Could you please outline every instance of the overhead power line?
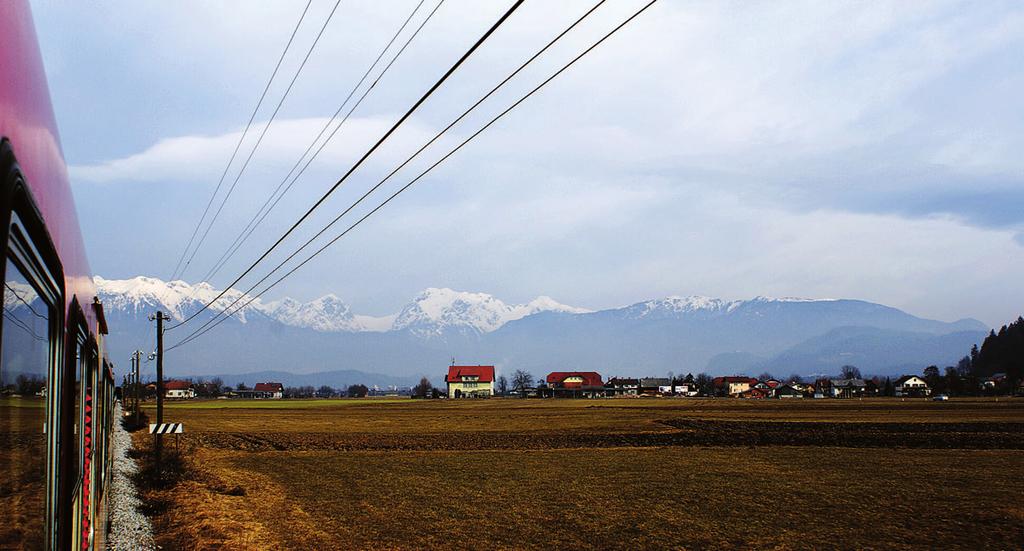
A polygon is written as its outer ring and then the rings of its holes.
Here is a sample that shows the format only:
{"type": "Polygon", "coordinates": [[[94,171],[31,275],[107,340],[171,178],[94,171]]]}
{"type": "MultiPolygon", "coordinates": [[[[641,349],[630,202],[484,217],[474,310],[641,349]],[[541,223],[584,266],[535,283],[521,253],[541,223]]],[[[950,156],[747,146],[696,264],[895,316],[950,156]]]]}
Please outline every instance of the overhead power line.
{"type": "Polygon", "coordinates": [[[257,212],[213,266],[201,280],[209,282],[219,272],[241,247],[293,186],[306,169],[332,139],[367,96],[443,4],[445,0],[440,0],[433,9],[408,38],[399,50],[332,131],[308,161],[306,157],[313,149],[330,126],[337,118],[359,88],[366,80],[426,0],[421,0],[416,6],[377,57],[332,116],[325,124],[303,153],[257,212]],[[305,159],[306,161],[299,173],[295,172],[305,159]],[[287,181],[283,192],[278,194],[287,181]]]}
{"type": "MultiPolygon", "coordinates": [[[[592,7],[575,21],[552,39],[501,81],[437,133],[404,161],[318,232],[292,253],[249,289],[247,293],[265,281],[278,270],[332,227],[343,217],[389,180],[468,115],[568,33],[601,6],[607,0],[600,0],[592,7]]],[[[244,293],[220,310],[222,312],[228,310],[244,297],[244,293]]]]}
{"type": "Polygon", "coordinates": [[[569,68],[657,2],[657,0],[651,0],[632,15],[566,64],[459,144],[445,155],[343,231],[257,294],[250,296],[248,295],[256,286],[251,287],[239,297],[250,297],[230,314],[227,307],[188,336],[167,350],[171,350],[187,344],[211,330],[221,323],[240,311],[279,284],[343,237],[364,221],[405,191],[487,129],[569,68]]]}
{"type": "Polygon", "coordinates": [[[334,5],[309,48],[287,87],[248,155],[216,211],[212,217],[203,234],[182,270],[183,274],[202,246],[231,195],[263,140],[295,83],[325,31],[342,0],[336,0],[334,5]]]}
{"type": "Polygon", "coordinates": [[[174,280],[178,275],[179,269],[192,246],[193,242],[207,215],[242,144],[252,123],[255,118],[278,71],[310,7],[312,0],[308,0],[306,5],[288,40],[282,53],[278,60],[272,73],[266,84],[238,142],[235,147],[213,193],[210,198],[203,213],[192,234],[169,280],[174,280]]]}
{"type": "Polygon", "coordinates": [[[516,0],[510,8],[454,63],[391,128],[317,201],[269,248],[240,275],[215,297],[181,322],[168,328],[173,329],[179,327],[193,319],[208,308],[257,266],[261,262],[300,225],[376,150],[446,81],[521,5],[524,0],[516,0]]]}

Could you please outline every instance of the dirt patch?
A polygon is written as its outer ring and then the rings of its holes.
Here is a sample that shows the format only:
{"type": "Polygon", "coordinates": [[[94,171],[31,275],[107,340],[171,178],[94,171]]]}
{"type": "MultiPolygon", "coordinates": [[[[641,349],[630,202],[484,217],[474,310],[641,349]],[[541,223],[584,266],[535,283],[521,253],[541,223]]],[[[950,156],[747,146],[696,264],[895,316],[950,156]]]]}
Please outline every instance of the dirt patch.
{"type": "Polygon", "coordinates": [[[984,449],[1024,449],[1024,423],[847,423],[801,422],[716,421],[687,419],[667,419],[659,421],[667,430],[660,431],[621,433],[590,433],[582,432],[548,433],[529,432],[523,433],[391,434],[262,432],[258,433],[217,432],[190,435],[189,439],[198,447],[233,450],[256,451],[432,451],[681,446],[823,446],[894,448],[984,449]]]}

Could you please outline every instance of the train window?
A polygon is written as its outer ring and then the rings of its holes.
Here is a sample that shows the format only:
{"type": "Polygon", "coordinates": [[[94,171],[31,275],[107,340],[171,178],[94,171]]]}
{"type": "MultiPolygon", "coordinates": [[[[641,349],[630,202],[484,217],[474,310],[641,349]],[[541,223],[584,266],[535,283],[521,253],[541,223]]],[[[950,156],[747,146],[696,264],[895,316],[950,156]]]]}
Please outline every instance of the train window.
{"type": "Polygon", "coordinates": [[[23,549],[40,548],[44,545],[47,501],[46,469],[47,457],[47,395],[50,385],[52,305],[16,262],[8,257],[4,274],[2,329],[0,333],[0,511],[4,511],[4,518],[0,525],[0,540],[5,548],[23,549]]]}

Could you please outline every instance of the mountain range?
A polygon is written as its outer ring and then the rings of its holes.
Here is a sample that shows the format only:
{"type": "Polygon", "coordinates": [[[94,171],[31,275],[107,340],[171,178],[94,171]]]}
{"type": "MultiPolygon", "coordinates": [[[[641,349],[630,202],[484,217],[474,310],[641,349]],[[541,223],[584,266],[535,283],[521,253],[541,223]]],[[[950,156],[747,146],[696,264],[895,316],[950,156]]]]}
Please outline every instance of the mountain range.
{"type": "MultiPolygon", "coordinates": [[[[505,373],[524,368],[539,376],[553,370],[595,370],[606,376],[663,375],[667,373],[757,374],[767,369],[777,375],[834,373],[843,365],[856,365],[865,373],[888,375],[917,372],[929,364],[952,365],[987,334],[988,326],[970,318],[949,323],[920,318],[894,308],[861,300],[831,299],[757,298],[731,301],[698,296],[661,298],[599,311],[565,305],[543,295],[525,304],[510,305],[488,294],[429,287],[392,316],[357,315],[339,298],[331,294],[305,303],[288,298],[265,303],[257,299],[208,334],[166,353],[167,376],[219,375],[233,378],[273,371],[289,385],[288,374],[308,385],[327,380],[371,384],[408,384],[425,375],[439,383],[449,362],[492,364],[505,373]]],[[[112,360],[124,369],[132,349],[152,350],[156,331],[147,316],[160,309],[179,322],[216,297],[219,291],[207,283],[194,284],[140,276],[124,280],[95,279],[111,331],[107,344],[112,360]]],[[[187,325],[164,332],[166,346],[174,345],[242,294],[232,289],[187,325]]]]}

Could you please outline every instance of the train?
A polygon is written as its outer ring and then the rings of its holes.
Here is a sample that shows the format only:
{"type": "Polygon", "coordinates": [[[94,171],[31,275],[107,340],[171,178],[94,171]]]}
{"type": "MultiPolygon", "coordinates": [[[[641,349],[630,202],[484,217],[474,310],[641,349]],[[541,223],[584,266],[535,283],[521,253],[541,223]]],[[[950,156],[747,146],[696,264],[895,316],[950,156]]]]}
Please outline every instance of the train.
{"type": "Polygon", "coordinates": [[[111,478],[111,441],[114,419],[115,382],[104,339],[108,330],[87,259],[28,0],[0,1],[0,240],[6,249],[0,272],[3,281],[3,317],[0,321],[0,512],[0,549],[104,549],[108,517],[105,489],[111,478]]]}

